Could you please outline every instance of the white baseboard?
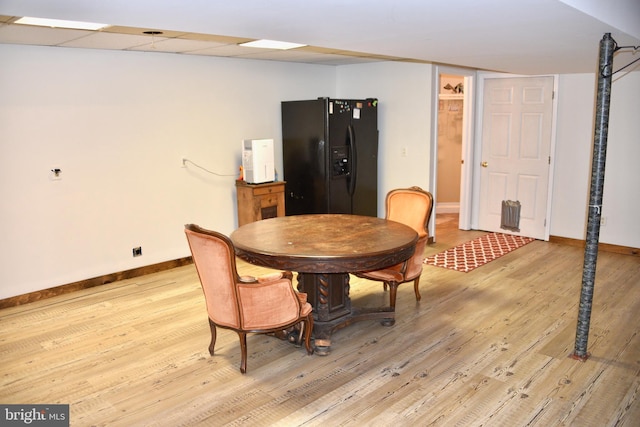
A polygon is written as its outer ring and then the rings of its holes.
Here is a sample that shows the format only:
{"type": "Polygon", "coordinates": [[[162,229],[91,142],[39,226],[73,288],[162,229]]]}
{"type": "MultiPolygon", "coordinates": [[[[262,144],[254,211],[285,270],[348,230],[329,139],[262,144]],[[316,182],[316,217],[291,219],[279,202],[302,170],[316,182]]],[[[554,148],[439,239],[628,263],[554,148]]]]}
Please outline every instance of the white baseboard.
{"type": "Polygon", "coordinates": [[[436,214],[449,213],[459,213],[460,207],[460,206],[459,202],[448,202],[446,203],[437,203],[436,206],[436,214]]]}

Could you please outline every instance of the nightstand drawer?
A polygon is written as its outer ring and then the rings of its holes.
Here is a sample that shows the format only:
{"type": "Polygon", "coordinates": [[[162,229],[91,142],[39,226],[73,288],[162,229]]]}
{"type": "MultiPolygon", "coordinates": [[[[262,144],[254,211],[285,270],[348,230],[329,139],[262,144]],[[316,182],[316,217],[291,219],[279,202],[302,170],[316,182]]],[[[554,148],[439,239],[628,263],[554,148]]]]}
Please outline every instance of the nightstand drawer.
{"type": "Polygon", "coordinates": [[[284,192],[284,186],[282,185],[274,185],[276,186],[272,186],[259,188],[254,189],[253,194],[254,196],[258,196],[276,193],[280,192],[284,192]]]}

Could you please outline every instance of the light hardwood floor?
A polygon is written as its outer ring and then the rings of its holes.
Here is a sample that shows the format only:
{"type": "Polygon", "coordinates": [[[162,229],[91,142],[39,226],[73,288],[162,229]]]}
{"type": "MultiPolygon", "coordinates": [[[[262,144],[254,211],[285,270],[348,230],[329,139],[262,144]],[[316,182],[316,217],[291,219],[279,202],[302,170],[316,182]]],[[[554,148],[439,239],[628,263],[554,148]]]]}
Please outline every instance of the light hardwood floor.
{"type": "MultiPolygon", "coordinates": [[[[640,258],[601,252],[599,256],[589,342],[590,357],[585,363],[572,359],[582,272],[583,249],[536,241],[468,274],[426,266],[421,279],[422,302],[415,302],[411,283],[399,286],[396,326],[385,327],[374,321],[360,322],[334,333],[332,352],[327,356],[307,356],[304,350],[270,336],[252,335],[248,338],[248,374],[239,374],[240,347],[236,333],[220,329],[215,357],[208,354],[209,332],[202,293],[193,265],[81,291],[0,311],[0,403],[69,403],[72,426],[190,426],[194,425],[319,426],[640,426],[640,258]]],[[[381,305],[388,296],[380,284],[352,278],[351,294],[355,304],[381,305]]],[[[440,218],[439,240],[424,251],[428,256],[484,233],[461,232],[440,218]]],[[[240,262],[241,274],[260,274],[265,270],[240,262]]]]}

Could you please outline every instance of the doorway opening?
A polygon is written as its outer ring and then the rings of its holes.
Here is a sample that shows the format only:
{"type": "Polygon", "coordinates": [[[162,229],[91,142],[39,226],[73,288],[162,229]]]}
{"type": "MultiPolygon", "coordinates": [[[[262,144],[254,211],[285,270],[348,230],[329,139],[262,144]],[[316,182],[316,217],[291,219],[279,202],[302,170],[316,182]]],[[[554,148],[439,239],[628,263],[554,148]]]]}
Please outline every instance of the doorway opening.
{"type": "Polygon", "coordinates": [[[436,214],[459,214],[460,206],[460,191],[462,156],[462,140],[464,101],[464,76],[447,74],[440,74],[440,80],[438,98],[438,120],[437,125],[438,129],[437,148],[437,176],[436,191],[437,195],[436,214]]]}
{"type": "MultiPolygon", "coordinates": [[[[473,141],[474,125],[474,96],[476,71],[461,68],[437,66],[435,74],[433,120],[431,168],[431,190],[434,196],[434,218],[439,215],[457,216],[458,229],[471,230],[472,162],[474,147],[473,141]]],[[[431,234],[436,239],[436,221],[433,220],[431,234]]]]}

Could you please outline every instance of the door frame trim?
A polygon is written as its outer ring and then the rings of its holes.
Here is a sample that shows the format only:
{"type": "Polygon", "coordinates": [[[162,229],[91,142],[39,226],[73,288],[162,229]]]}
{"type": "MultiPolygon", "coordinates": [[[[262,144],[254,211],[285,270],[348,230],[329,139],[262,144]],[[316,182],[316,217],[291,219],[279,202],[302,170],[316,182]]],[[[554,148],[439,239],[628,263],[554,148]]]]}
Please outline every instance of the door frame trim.
{"type": "MultiPolygon", "coordinates": [[[[544,241],[549,241],[551,220],[555,163],[557,127],[557,115],[559,92],[559,74],[523,75],[500,73],[478,72],[477,76],[476,107],[475,137],[473,155],[475,159],[481,159],[483,141],[482,140],[482,128],[484,112],[483,108],[485,79],[513,78],[528,78],[553,77],[553,87],[550,152],[550,163],[548,179],[547,202],[545,221],[544,241]]],[[[471,227],[478,230],[479,219],[480,195],[480,166],[474,164],[472,168],[473,178],[472,198],[471,227]]]]}

